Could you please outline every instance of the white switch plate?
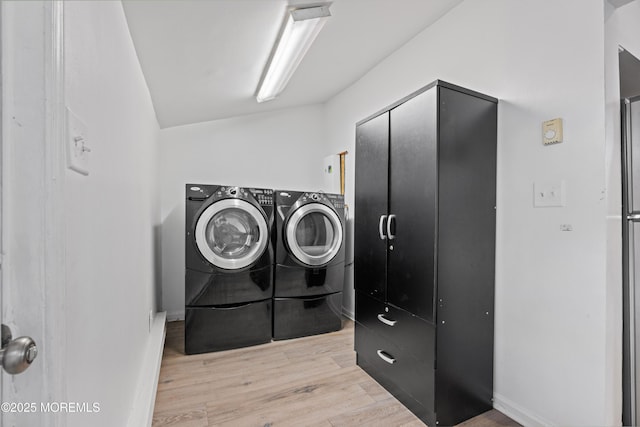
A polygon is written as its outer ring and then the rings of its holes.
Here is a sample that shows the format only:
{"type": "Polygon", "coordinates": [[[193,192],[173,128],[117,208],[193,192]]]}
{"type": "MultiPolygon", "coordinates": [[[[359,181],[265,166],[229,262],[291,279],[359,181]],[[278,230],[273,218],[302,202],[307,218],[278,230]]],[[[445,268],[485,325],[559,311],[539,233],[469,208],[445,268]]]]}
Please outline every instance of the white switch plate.
{"type": "Polygon", "coordinates": [[[534,182],[534,207],[561,207],[565,206],[565,197],[566,189],[565,180],[550,182],[534,182]]]}
{"type": "Polygon", "coordinates": [[[89,157],[90,149],[88,143],[88,130],[86,124],[79,119],[69,108],[66,109],[67,117],[67,130],[66,135],[67,147],[66,151],[67,163],[67,167],[83,175],[89,175],[89,157]]]}

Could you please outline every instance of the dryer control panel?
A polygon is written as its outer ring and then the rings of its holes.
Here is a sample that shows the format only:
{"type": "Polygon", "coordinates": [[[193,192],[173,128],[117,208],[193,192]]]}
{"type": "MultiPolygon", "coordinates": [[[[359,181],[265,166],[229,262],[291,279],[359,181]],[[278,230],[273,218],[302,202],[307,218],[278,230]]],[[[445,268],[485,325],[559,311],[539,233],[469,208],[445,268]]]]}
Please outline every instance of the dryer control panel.
{"type": "Polygon", "coordinates": [[[299,199],[299,201],[303,202],[312,201],[316,201],[327,202],[328,200],[325,194],[323,193],[304,193],[299,199]]]}
{"type": "Polygon", "coordinates": [[[329,203],[337,209],[344,209],[344,196],[339,194],[316,192],[318,193],[304,193],[298,200],[301,202],[318,202],[329,203]]]}
{"type": "Polygon", "coordinates": [[[336,209],[344,209],[344,196],[339,194],[326,194],[326,196],[336,209]]]}

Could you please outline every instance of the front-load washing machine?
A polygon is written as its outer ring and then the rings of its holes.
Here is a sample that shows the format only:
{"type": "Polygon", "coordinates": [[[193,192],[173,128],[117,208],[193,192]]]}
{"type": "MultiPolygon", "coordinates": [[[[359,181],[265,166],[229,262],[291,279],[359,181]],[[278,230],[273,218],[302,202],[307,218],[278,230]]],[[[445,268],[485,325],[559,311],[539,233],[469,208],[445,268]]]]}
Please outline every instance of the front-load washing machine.
{"type": "Polygon", "coordinates": [[[273,336],[275,340],[292,338],[339,330],[342,326],[342,294],[344,282],[344,263],[345,259],[344,240],[344,196],[337,194],[276,190],[274,196],[276,211],[275,219],[277,236],[276,241],[274,292],[273,336]]]}
{"type": "Polygon", "coordinates": [[[273,190],[216,185],[186,184],[186,196],[185,295],[185,353],[190,354],[222,350],[269,342],[272,337],[273,257],[273,190]]]}

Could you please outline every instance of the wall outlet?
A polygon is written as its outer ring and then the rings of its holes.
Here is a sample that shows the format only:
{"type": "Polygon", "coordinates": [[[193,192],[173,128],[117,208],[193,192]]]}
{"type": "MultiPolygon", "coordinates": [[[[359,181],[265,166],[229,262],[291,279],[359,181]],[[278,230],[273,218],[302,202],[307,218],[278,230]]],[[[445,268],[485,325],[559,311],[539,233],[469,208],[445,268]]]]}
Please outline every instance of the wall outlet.
{"type": "Polygon", "coordinates": [[[565,206],[565,197],[566,189],[565,180],[560,181],[550,182],[534,182],[534,207],[561,207],[565,206]]]}

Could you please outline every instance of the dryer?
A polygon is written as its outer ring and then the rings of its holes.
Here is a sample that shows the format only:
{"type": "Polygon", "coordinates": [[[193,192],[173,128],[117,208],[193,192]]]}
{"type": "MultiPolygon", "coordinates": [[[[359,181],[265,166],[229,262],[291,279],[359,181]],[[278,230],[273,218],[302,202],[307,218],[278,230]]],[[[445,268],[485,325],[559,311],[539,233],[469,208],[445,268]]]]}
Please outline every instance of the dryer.
{"type": "Polygon", "coordinates": [[[273,283],[273,190],[267,189],[216,185],[186,184],[185,250],[185,353],[190,354],[222,350],[269,342],[271,338],[273,283]]]}
{"type": "Polygon", "coordinates": [[[275,261],[273,338],[278,340],[322,333],[342,329],[342,294],[344,282],[344,263],[345,259],[344,238],[345,229],[344,204],[344,197],[338,194],[277,190],[274,195],[276,209],[275,224],[277,235],[275,261]]]}

